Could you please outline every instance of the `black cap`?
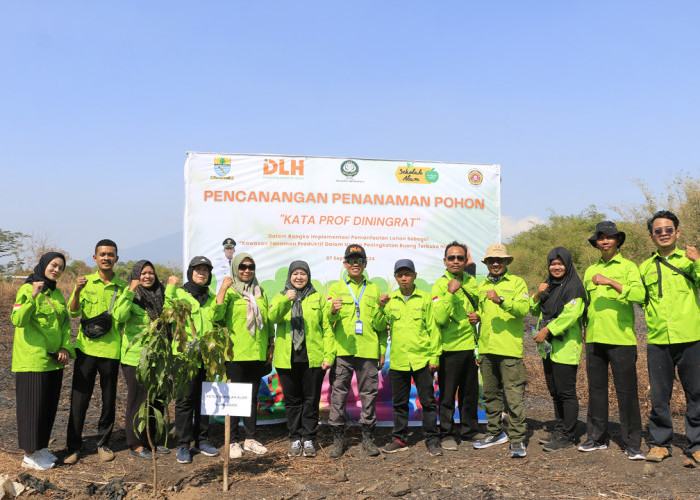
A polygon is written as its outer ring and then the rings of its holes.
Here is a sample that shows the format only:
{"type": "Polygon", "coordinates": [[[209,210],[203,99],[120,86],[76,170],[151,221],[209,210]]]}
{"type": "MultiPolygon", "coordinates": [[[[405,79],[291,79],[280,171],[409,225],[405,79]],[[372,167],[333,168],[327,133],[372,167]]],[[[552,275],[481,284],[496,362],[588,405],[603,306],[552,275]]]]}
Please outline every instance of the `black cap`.
{"type": "Polygon", "coordinates": [[[357,244],[351,244],[346,248],[344,256],[346,259],[352,255],[358,255],[365,259],[366,259],[366,255],[365,251],[363,247],[357,244]]]}
{"type": "Polygon", "coordinates": [[[214,269],[213,268],[211,261],[206,257],[202,256],[197,256],[192,259],[191,260],[188,267],[193,268],[199,265],[205,265],[209,267],[210,269],[214,269]]]}
{"type": "Polygon", "coordinates": [[[415,272],[415,267],[413,261],[409,259],[400,259],[396,261],[394,268],[394,273],[403,268],[409,269],[411,272],[415,272]]]}
{"type": "Polygon", "coordinates": [[[235,247],[236,245],[236,241],[232,238],[229,237],[225,239],[222,244],[225,247],[223,248],[231,247],[235,247]]]}
{"type": "Polygon", "coordinates": [[[623,244],[626,238],[626,234],[618,229],[615,223],[610,221],[601,221],[596,225],[594,233],[588,240],[591,244],[593,246],[597,248],[596,242],[599,237],[603,234],[609,236],[618,236],[620,240],[618,246],[619,249],[623,244]]]}

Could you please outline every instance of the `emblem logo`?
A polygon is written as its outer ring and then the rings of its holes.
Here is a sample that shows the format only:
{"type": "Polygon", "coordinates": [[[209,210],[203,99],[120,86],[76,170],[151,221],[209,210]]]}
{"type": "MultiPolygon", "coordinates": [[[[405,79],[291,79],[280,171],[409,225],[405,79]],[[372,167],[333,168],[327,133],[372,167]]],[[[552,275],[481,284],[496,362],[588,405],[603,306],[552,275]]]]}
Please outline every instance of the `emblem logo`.
{"type": "Polygon", "coordinates": [[[346,160],[341,164],[340,169],[342,174],[347,177],[352,177],[357,175],[359,171],[359,167],[355,161],[351,160],[346,160]]]}
{"type": "Polygon", "coordinates": [[[467,176],[468,180],[469,180],[470,184],[477,186],[481,184],[483,181],[483,175],[480,171],[475,169],[470,171],[469,172],[467,176]]]}
{"type": "Polygon", "coordinates": [[[226,157],[216,157],[214,161],[214,169],[217,175],[222,177],[225,176],[229,173],[231,166],[231,159],[226,157]]]}

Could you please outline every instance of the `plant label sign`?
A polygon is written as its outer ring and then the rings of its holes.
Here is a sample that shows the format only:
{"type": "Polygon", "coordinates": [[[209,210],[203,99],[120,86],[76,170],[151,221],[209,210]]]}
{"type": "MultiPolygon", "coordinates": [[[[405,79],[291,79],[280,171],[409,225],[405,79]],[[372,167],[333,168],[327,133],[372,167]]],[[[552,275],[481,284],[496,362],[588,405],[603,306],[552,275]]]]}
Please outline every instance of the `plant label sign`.
{"type": "Polygon", "coordinates": [[[204,382],[202,386],[201,413],[205,415],[218,416],[228,416],[251,417],[252,391],[252,384],[246,383],[204,382]]]}

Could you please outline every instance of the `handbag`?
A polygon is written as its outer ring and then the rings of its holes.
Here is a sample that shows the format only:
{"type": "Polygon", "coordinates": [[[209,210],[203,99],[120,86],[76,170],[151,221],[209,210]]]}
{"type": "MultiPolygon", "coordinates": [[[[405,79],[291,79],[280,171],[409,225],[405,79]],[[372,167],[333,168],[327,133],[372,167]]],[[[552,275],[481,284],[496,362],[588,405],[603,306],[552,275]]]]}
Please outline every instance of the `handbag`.
{"type": "Polygon", "coordinates": [[[93,339],[102,337],[111,330],[113,318],[112,319],[111,312],[117,295],[118,289],[115,285],[115,290],[108,310],[103,312],[100,314],[91,318],[82,317],[80,322],[84,336],[93,339]]]}

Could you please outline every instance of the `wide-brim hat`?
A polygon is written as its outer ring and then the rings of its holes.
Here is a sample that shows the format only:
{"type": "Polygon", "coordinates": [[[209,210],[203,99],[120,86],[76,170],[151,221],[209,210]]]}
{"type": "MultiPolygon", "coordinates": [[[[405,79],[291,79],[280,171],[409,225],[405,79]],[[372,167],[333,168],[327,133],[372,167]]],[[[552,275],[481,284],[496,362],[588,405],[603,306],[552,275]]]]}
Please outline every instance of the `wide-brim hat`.
{"type": "Polygon", "coordinates": [[[611,221],[601,221],[596,225],[594,233],[588,240],[593,247],[597,248],[597,239],[603,234],[609,236],[618,236],[620,241],[619,240],[618,249],[622,246],[626,238],[626,234],[618,229],[615,223],[611,221]]]}
{"type": "Polygon", "coordinates": [[[482,263],[486,264],[486,260],[489,258],[501,258],[506,260],[507,265],[511,263],[514,258],[508,254],[506,247],[502,244],[499,243],[490,245],[487,249],[486,254],[482,260],[482,263]]]}

